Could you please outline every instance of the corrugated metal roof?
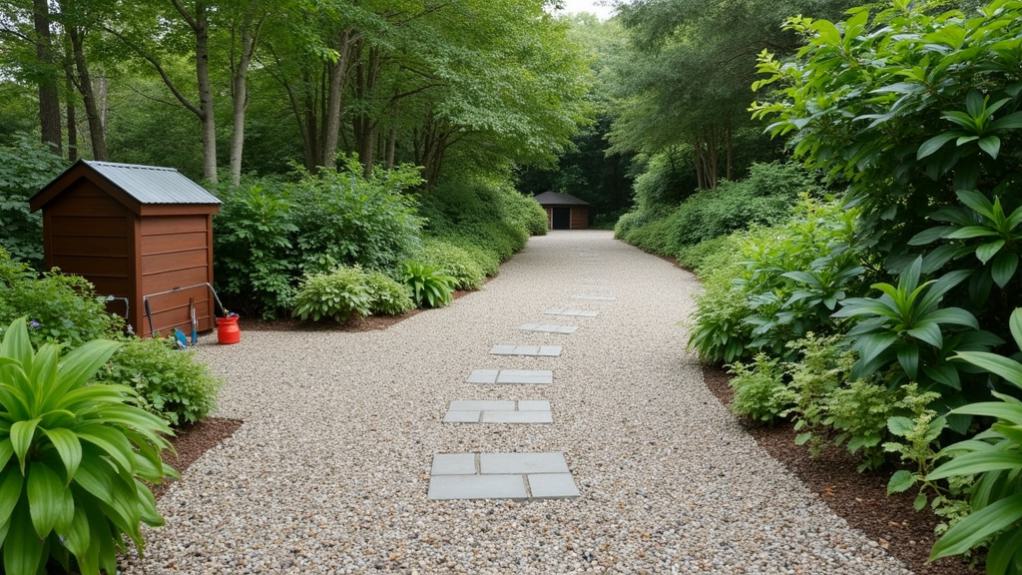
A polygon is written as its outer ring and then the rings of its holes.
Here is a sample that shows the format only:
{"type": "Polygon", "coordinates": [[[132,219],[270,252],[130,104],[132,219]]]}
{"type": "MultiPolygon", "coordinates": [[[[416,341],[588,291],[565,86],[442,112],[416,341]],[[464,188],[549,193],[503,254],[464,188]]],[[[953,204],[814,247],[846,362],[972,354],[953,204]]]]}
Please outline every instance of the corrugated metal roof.
{"type": "Polygon", "coordinates": [[[85,160],[86,164],[130,195],[142,204],[221,204],[220,200],[208,191],[173,168],[85,160]]]}
{"type": "Polygon", "coordinates": [[[571,195],[554,192],[545,192],[534,197],[541,205],[590,205],[589,203],[571,195]]]}

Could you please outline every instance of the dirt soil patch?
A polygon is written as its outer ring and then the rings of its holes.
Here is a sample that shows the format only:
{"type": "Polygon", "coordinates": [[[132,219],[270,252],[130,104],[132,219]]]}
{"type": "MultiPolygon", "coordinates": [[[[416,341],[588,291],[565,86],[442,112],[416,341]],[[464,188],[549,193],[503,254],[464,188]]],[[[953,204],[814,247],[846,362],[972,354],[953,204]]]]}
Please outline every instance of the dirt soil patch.
{"type": "MultiPolygon", "coordinates": [[[[212,417],[178,430],[176,436],[170,439],[175,452],[165,452],[164,461],[182,474],[205,452],[221,443],[233,434],[242,424],[241,420],[225,418],[212,417]]],[[[160,497],[174,481],[168,481],[153,487],[153,492],[156,497],[160,497]]]]}
{"type": "MultiPolygon", "coordinates": [[[[926,561],[935,539],[934,528],[940,519],[928,510],[917,512],[912,507],[913,493],[886,495],[886,485],[891,471],[858,473],[856,460],[843,449],[828,446],[818,457],[812,457],[807,449],[794,443],[796,433],[791,425],[758,426],[745,423],[746,430],[773,457],[782,463],[814,492],[838,515],[853,527],[860,530],[877,542],[889,553],[903,562],[916,573],[922,575],[973,575],[983,573],[960,558],[946,558],[933,563],[926,561]]],[[[728,384],[731,376],[719,367],[703,365],[704,383],[725,407],[731,403],[733,392],[728,384]]]]}

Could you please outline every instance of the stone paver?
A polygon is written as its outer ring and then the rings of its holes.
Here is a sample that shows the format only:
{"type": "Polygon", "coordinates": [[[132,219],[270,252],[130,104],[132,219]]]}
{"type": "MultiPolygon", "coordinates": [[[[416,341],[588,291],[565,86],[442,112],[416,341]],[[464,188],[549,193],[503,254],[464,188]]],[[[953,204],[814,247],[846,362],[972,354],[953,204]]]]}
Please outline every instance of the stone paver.
{"type": "Polygon", "coordinates": [[[570,325],[554,324],[532,323],[528,323],[519,326],[519,329],[525,331],[564,334],[570,334],[575,332],[578,328],[578,326],[570,325]]]}
{"type": "Polygon", "coordinates": [[[541,473],[527,475],[531,494],[533,498],[537,499],[546,498],[550,499],[559,498],[573,498],[579,496],[579,491],[570,473],[541,473]]]}
{"type": "Polygon", "coordinates": [[[497,344],[492,347],[490,351],[490,355],[515,356],[550,357],[559,357],[562,352],[562,346],[549,346],[502,344],[497,344]]]}
{"type": "Polygon", "coordinates": [[[550,402],[546,400],[456,400],[451,402],[448,410],[443,419],[443,423],[490,423],[535,424],[548,424],[553,423],[550,402]]]}
{"type": "Polygon", "coordinates": [[[521,475],[515,475],[435,475],[430,478],[428,497],[433,500],[481,499],[528,499],[525,483],[526,479],[521,475]]]}
{"type": "Polygon", "coordinates": [[[572,498],[579,497],[579,492],[566,463],[563,452],[541,452],[537,453],[485,453],[435,454],[431,472],[427,498],[434,500],[477,499],[526,499],[530,497],[536,499],[572,498]],[[468,468],[462,464],[446,465],[448,461],[461,462],[477,458],[480,464],[479,472],[461,473],[447,471],[468,468]],[[445,463],[437,466],[438,457],[445,463]]]}
{"type": "Polygon", "coordinates": [[[432,464],[431,473],[433,475],[472,474],[476,473],[476,458],[475,454],[469,453],[457,453],[455,454],[438,454],[434,456],[432,464]]]}
{"type": "Polygon", "coordinates": [[[562,452],[551,452],[517,453],[511,452],[507,453],[483,453],[479,454],[480,474],[490,474],[566,473],[570,472],[562,452]]]}
{"type": "Polygon", "coordinates": [[[504,423],[527,424],[548,424],[553,423],[552,415],[550,411],[485,411],[481,413],[481,423],[504,423]]]}
{"type": "Polygon", "coordinates": [[[601,295],[577,294],[572,296],[572,299],[591,301],[605,301],[610,302],[618,300],[613,296],[601,295]]]}
{"type": "Polygon", "coordinates": [[[504,370],[488,369],[479,369],[471,372],[466,381],[467,383],[484,384],[514,384],[537,385],[551,384],[553,380],[553,372],[549,370],[526,370],[508,369],[504,370]]]}
{"type": "Polygon", "coordinates": [[[551,308],[544,310],[546,315],[593,318],[599,315],[599,311],[588,310],[584,310],[573,308],[551,308]]]}

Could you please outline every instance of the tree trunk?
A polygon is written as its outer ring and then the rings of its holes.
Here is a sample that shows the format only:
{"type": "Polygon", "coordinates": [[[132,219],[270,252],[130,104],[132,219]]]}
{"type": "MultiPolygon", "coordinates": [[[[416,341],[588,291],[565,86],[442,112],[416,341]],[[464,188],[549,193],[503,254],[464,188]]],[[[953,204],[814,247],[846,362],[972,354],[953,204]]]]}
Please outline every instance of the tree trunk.
{"type": "Polygon", "coordinates": [[[38,102],[42,142],[48,146],[53,154],[62,155],[61,119],[60,101],[52,50],[52,36],[50,28],[50,16],[48,0],[33,0],[33,18],[36,37],[36,56],[42,69],[38,81],[38,102]]]}
{"type": "Polygon", "coordinates": [[[238,61],[233,73],[232,83],[233,89],[233,115],[230,151],[230,168],[231,184],[236,186],[240,183],[243,155],[246,110],[248,102],[247,74],[256,47],[258,24],[254,30],[251,14],[247,14],[242,22],[241,39],[241,49],[238,61]]]}
{"type": "Polygon", "coordinates": [[[347,81],[352,43],[352,28],[346,28],[339,33],[338,40],[338,58],[329,69],[328,91],[326,103],[326,116],[324,122],[324,133],[321,162],[323,166],[335,166],[338,149],[338,140],[341,123],[343,103],[343,94],[347,81]]]}
{"type": "MultiPolygon", "coordinates": [[[[70,39],[72,52],[78,79],[77,87],[82,98],[89,130],[89,135],[93,157],[97,160],[105,161],[109,159],[105,139],[105,131],[104,112],[101,112],[93,86],[83,47],[83,31],[78,26],[72,25],[67,27],[67,33],[70,39]]],[[[105,102],[105,77],[100,84],[104,102],[105,102]]]]}
{"type": "Polygon", "coordinates": [[[69,162],[73,162],[77,160],[79,156],[78,147],[76,109],[74,99],[74,81],[73,72],[69,55],[65,54],[64,64],[65,80],[65,110],[67,129],[68,146],[67,147],[67,157],[69,162]]]}
{"type": "Polygon", "coordinates": [[[193,27],[195,35],[195,43],[196,71],[199,95],[199,104],[202,132],[203,154],[203,178],[214,184],[218,182],[215,119],[213,104],[213,94],[209,76],[208,25],[206,6],[204,0],[197,0],[195,4],[195,13],[193,21],[193,27]]]}

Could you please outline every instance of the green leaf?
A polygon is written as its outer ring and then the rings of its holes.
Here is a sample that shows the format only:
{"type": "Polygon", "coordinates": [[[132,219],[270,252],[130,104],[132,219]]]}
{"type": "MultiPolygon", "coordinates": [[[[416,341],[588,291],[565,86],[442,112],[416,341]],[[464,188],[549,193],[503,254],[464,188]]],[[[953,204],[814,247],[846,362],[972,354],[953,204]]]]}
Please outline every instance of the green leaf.
{"type": "Polygon", "coordinates": [[[88,552],[91,541],[91,534],[87,515],[82,506],[76,506],[73,518],[69,525],[57,529],[57,532],[63,540],[65,547],[78,558],[84,557],[88,552]]]}
{"type": "Polygon", "coordinates": [[[993,220],[993,205],[987,197],[978,191],[972,190],[963,190],[956,193],[960,201],[974,211],[987,218],[993,220]]]}
{"type": "Polygon", "coordinates": [[[42,540],[36,536],[24,499],[12,516],[12,521],[3,546],[3,562],[6,575],[38,575],[44,549],[42,540]]]}
{"type": "Polygon", "coordinates": [[[935,543],[930,556],[931,560],[963,553],[967,551],[990,536],[1013,524],[1022,517],[1022,493],[997,500],[988,506],[974,512],[955,524],[935,543]]]}
{"type": "Polygon", "coordinates": [[[926,494],[921,490],[916,496],[913,502],[913,507],[915,511],[921,511],[926,505],[928,501],[926,494]]]}
{"type": "Polygon", "coordinates": [[[913,342],[900,345],[897,350],[897,358],[899,363],[909,379],[914,381],[917,377],[919,364],[919,350],[918,345],[913,342]]]}
{"type": "Polygon", "coordinates": [[[950,307],[932,311],[919,320],[922,322],[933,322],[941,325],[945,324],[960,325],[979,330],[979,325],[974,315],[964,309],[956,307],[950,307]]]}
{"type": "Polygon", "coordinates": [[[989,126],[990,129],[995,130],[1017,129],[1022,128],[1022,111],[1018,111],[993,121],[989,126]]]}
{"type": "Polygon", "coordinates": [[[12,424],[10,431],[10,438],[13,450],[18,459],[22,473],[24,473],[25,467],[25,457],[31,445],[35,432],[37,426],[40,420],[38,417],[27,421],[18,421],[12,424]]]}
{"type": "Polygon", "coordinates": [[[1016,528],[996,538],[989,548],[986,561],[986,575],[1004,575],[1011,564],[1014,558],[1022,548],[1022,529],[1016,528]]]}
{"type": "Polygon", "coordinates": [[[929,156],[936,152],[948,142],[957,137],[957,134],[953,132],[945,132],[945,133],[935,136],[925,141],[917,150],[917,160],[920,160],[929,156]]]}
{"type": "Polygon", "coordinates": [[[978,237],[993,237],[998,235],[998,231],[979,225],[973,225],[960,228],[946,235],[946,239],[970,239],[978,237]]]}
{"type": "Polygon", "coordinates": [[[11,513],[13,512],[21,496],[24,479],[20,472],[12,468],[4,472],[2,481],[0,481],[0,524],[9,524],[11,513]]]}
{"type": "Polygon", "coordinates": [[[46,538],[56,525],[66,526],[71,523],[74,511],[73,499],[70,492],[61,480],[58,474],[46,464],[41,462],[32,462],[29,467],[26,485],[30,512],[33,525],[40,538],[46,538]]]}
{"type": "Polygon", "coordinates": [[[887,427],[892,434],[899,437],[906,437],[914,430],[915,426],[914,422],[909,418],[902,416],[893,416],[887,419],[887,427]]]}
{"type": "Polygon", "coordinates": [[[991,268],[991,276],[994,281],[999,287],[1004,288],[1012,278],[1017,270],[1019,261],[1019,257],[1016,253],[1008,252],[1002,252],[994,258],[991,268]]]}
{"type": "Polygon", "coordinates": [[[978,259],[985,265],[994,255],[996,255],[1006,243],[1002,238],[994,241],[980,245],[976,250],[975,253],[978,259]]]}
{"type": "Polygon", "coordinates": [[[978,146],[993,159],[997,159],[1001,145],[1001,142],[999,137],[993,135],[989,135],[978,140],[978,146]]]}
{"type": "Polygon", "coordinates": [[[939,326],[936,322],[924,322],[911,329],[905,333],[936,348],[941,348],[943,345],[942,333],[939,326]]]}
{"type": "Polygon", "coordinates": [[[1015,309],[1010,317],[1009,324],[1010,330],[1014,340],[1019,348],[1022,349],[1022,308],[1015,309]]]}
{"type": "Polygon", "coordinates": [[[70,483],[82,459],[82,448],[77,436],[74,432],[64,428],[59,428],[55,429],[43,429],[43,433],[48,437],[56,449],[64,465],[66,473],[66,482],[70,483]]]}
{"type": "Polygon", "coordinates": [[[1022,469],[1022,453],[993,449],[969,453],[957,456],[937,468],[926,477],[930,481],[955,476],[973,475],[992,471],[1016,469],[1022,469]]]}
{"type": "Polygon", "coordinates": [[[898,339],[894,334],[868,334],[859,337],[856,346],[860,354],[860,358],[863,363],[868,363],[891,347],[898,339]]]}
{"type": "Polygon", "coordinates": [[[916,480],[914,474],[906,470],[897,470],[891,477],[887,485],[887,494],[900,493],[908,490],[915,484],[916,480]]]}
{"type": "Polygon", "coordinates": [[[952,226],[936,226],[918,233],[909,240],[908,244],[914,246],[926,245],[944,237],[955,230],[956,228],[952,226]]]}
{"type": "Polygon", "coordinates": [[[1022,404],[1003,401],[999,402],[991,401],[989,402],[977,402],[964,405],[956,408],[948,413],[957,414],[963,414],[997,418],[1018,425],[1022,425],[1022,404]]]}
{"type": "Polygon", "coordinates": [[[963,360],[980,368],[1000,376],[1010,383],[1022,388],[1022,364],[1010,359],[996,354],[985,352],[965,352],[963,351],[954,356],[954,358],[963,360]]]}

